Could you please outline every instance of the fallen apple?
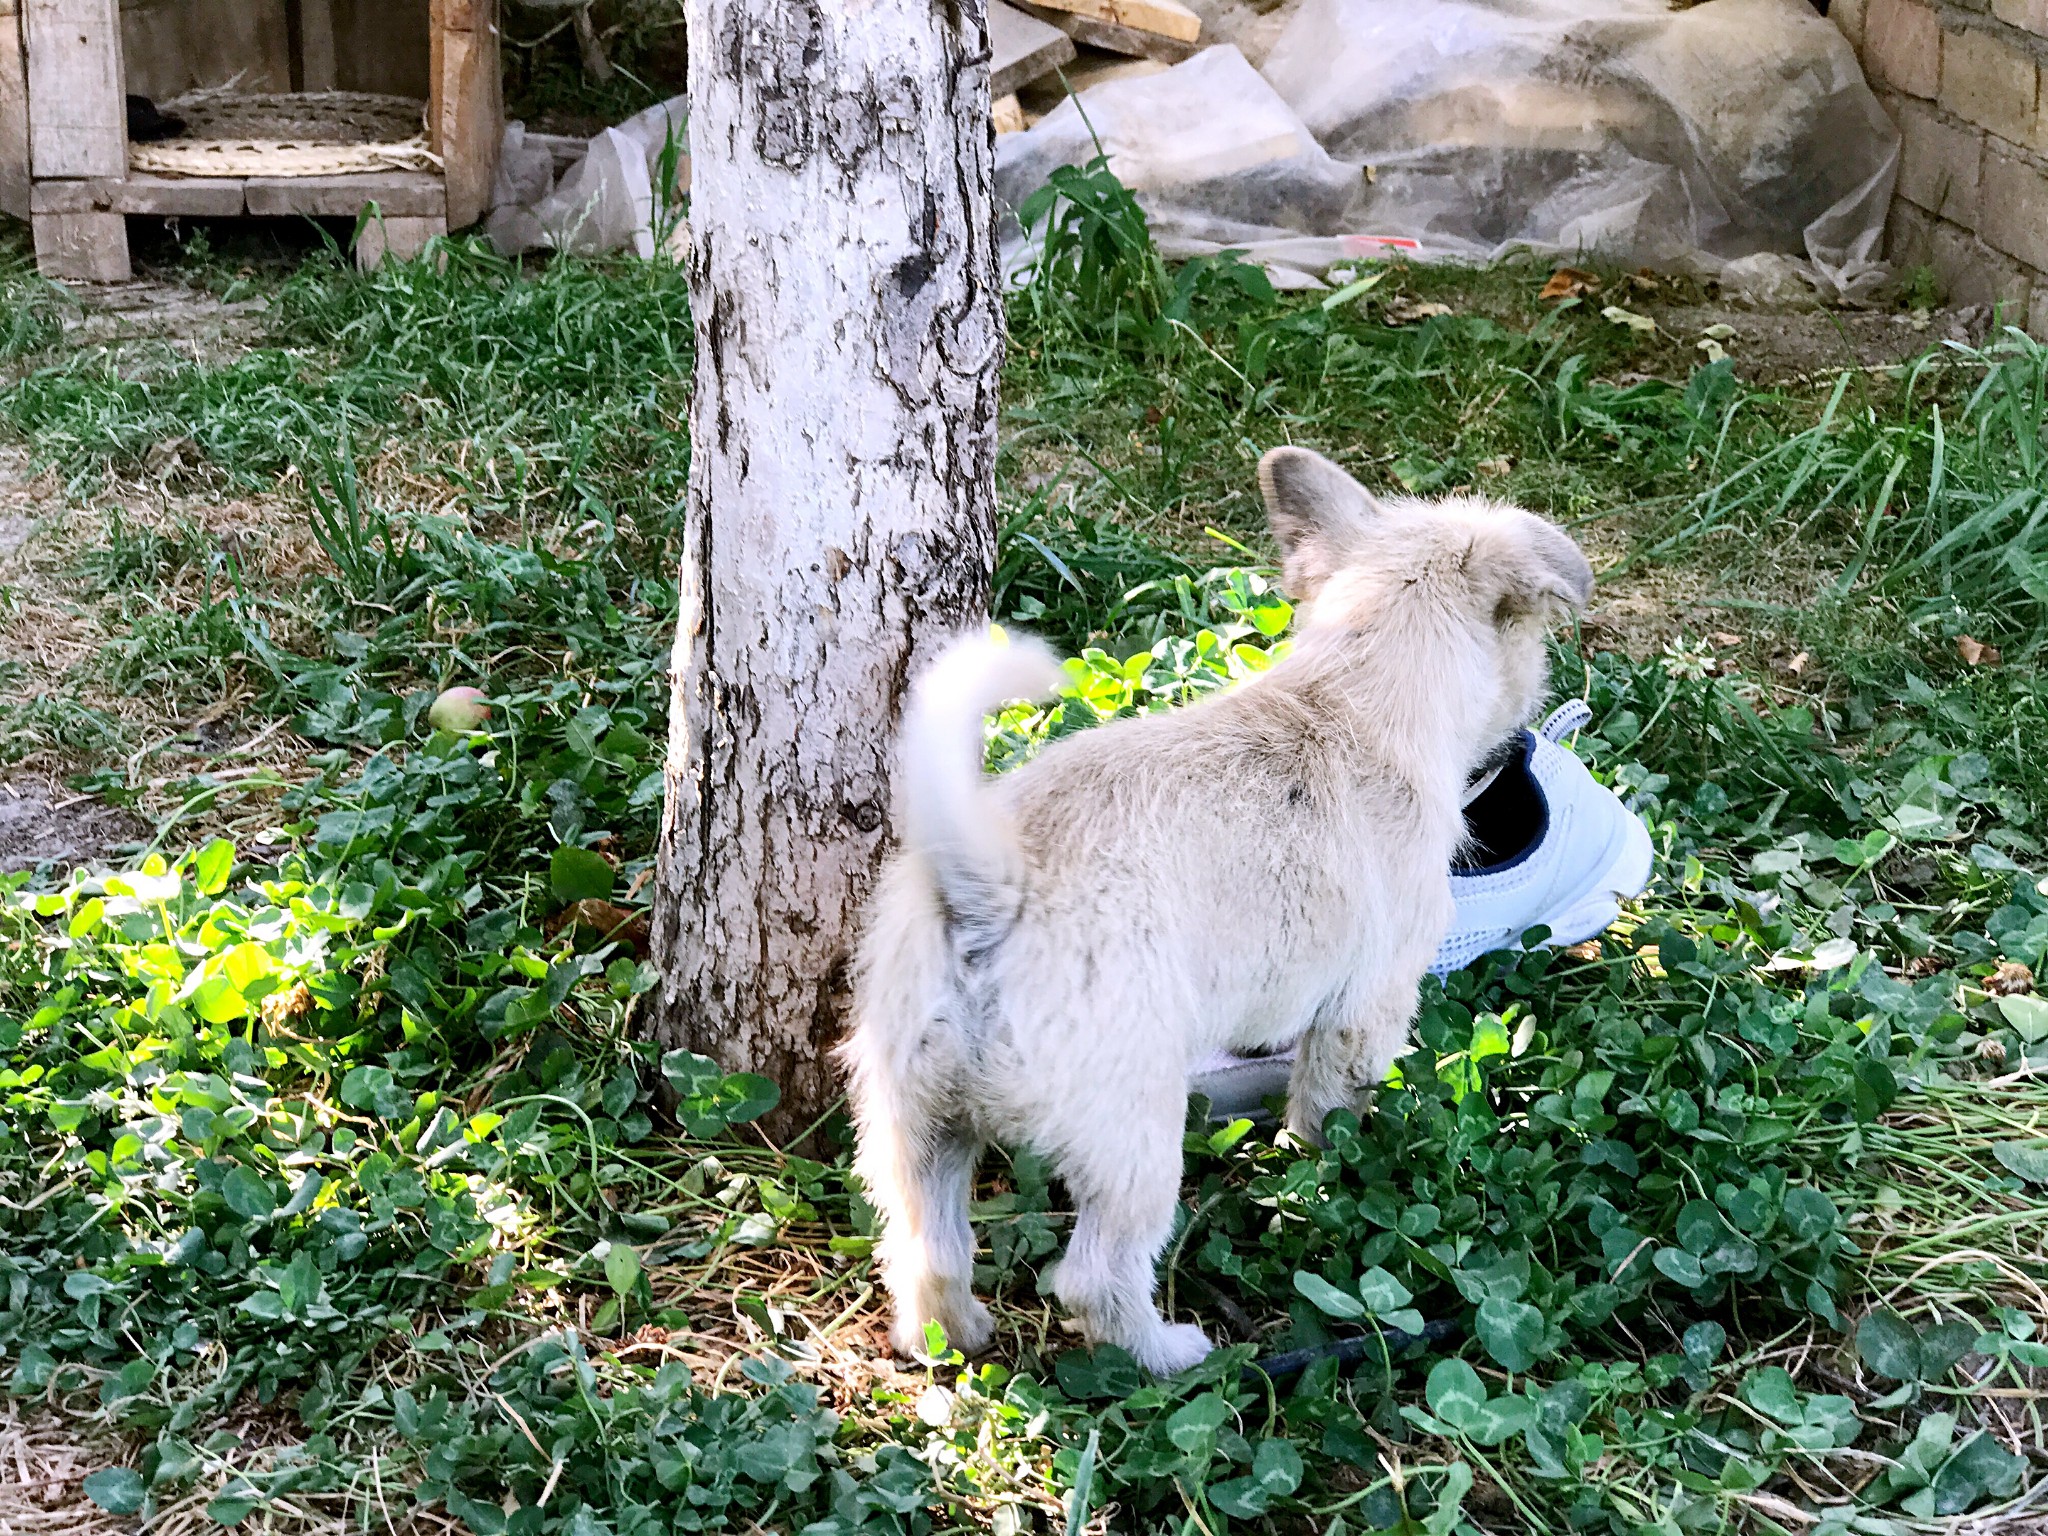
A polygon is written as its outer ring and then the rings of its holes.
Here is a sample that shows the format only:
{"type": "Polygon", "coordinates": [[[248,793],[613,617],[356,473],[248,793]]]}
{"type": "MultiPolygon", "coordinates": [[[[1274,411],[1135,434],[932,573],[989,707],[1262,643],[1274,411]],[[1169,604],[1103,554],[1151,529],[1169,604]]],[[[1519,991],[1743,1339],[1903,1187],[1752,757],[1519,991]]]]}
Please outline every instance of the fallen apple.
{"type": "Polygon", "coordinates": [[[490,708],[482,691],[472,686],[459,686],[444,690],[436,698],[427,713],[428,722],[437,729],[457,733],[465,733],[482,729],[490,714],[490,708]]]}

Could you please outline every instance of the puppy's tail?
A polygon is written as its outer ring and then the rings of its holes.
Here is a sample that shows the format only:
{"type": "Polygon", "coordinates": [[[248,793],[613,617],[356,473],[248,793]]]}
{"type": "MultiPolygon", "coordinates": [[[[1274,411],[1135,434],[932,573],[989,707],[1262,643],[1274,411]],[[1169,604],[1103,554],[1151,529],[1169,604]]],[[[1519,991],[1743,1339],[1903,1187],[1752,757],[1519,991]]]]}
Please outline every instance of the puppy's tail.
{"type": "Polygon", "coordinates": [[[1041,697],[1053,691],[1064,677],[1056,657],[1044,643],[1030,636],[988,633],[967,635],[953,642],[913,686],[899,740],[905,844],[926,862],[953,918],[963,923],[1000,926],[1014,911],[1020,859],[1012,826],[989,802],[983,787],[983,718],[991,706],[1009,700],[1041,697]]]}

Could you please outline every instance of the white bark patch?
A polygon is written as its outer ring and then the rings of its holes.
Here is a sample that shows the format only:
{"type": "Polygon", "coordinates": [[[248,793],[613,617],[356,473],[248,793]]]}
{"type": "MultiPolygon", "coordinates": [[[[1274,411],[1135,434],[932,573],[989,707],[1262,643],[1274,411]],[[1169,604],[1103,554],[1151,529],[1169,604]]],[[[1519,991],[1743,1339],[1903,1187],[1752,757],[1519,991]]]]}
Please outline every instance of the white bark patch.
{"type": "Polygon", "coordinates": [[[824,1053],[834,1036],[859,911],[886,846],[892,735],[906,678],[936,642],[985,615],[994,551],[995,406],[1003,327],[990,195],[992,156],[984,0],[689,0],[692,295],[697,341],[691,469],[654,934],[662,976],[653,1022],[657,1036],[782,1083],[784,1129],[804,1126],[835,1094],[824,1053]]]}

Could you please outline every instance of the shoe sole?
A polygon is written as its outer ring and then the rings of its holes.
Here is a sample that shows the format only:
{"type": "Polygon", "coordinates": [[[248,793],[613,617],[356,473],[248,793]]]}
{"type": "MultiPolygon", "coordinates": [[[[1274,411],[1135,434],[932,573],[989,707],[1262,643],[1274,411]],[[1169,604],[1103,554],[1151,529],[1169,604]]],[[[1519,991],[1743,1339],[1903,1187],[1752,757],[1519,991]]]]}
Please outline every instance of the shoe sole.
{"type": "MultiPolygon", "coordinates": [[[[1630,812],[1622,847],[1580,900],[1555,917],[1549,946],[1563,948],[1594,940],[1618,919],[1622,902],[1640,894],[1648,885],[1656,856],[1650,833],[1639,817],[1630,812]]],[[[1287,1091],[1294,1055],[1292,1048],[1281,1054],[1233,1061],[1226,1065],[1203,1068],[1193,1075],[1190,1087],[1211,1099],[1213,1119],[1227,1120],[1242,1117],[1264,1120],[1263,1100],[1287,1091]]]]}

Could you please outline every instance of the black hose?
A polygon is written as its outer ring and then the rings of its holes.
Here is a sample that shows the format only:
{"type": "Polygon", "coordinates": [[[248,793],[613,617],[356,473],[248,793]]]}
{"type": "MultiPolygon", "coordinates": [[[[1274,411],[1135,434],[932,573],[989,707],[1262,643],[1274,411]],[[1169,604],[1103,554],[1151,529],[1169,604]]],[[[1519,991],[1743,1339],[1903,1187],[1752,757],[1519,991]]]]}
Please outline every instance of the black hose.
{"type": "Polygon", "coordinates": [[[1381,1328],[1378,1333],[1344,1338],[1298,1350],[1288,1351],[1247,1364],[1243,1373],[1248,1383],[1263,1377],[1277,1381],[1294,1377],[1325,1358],[1333,1358],[1345,1365],[1380,1357],[1383,1348],[1389,1358],[1416,1344],[1440,1345],[1457,1337],[1461,1325],[1447,1318],[1428,1321],[1419,1335],[1392,1328],[1381,1328]]]}

